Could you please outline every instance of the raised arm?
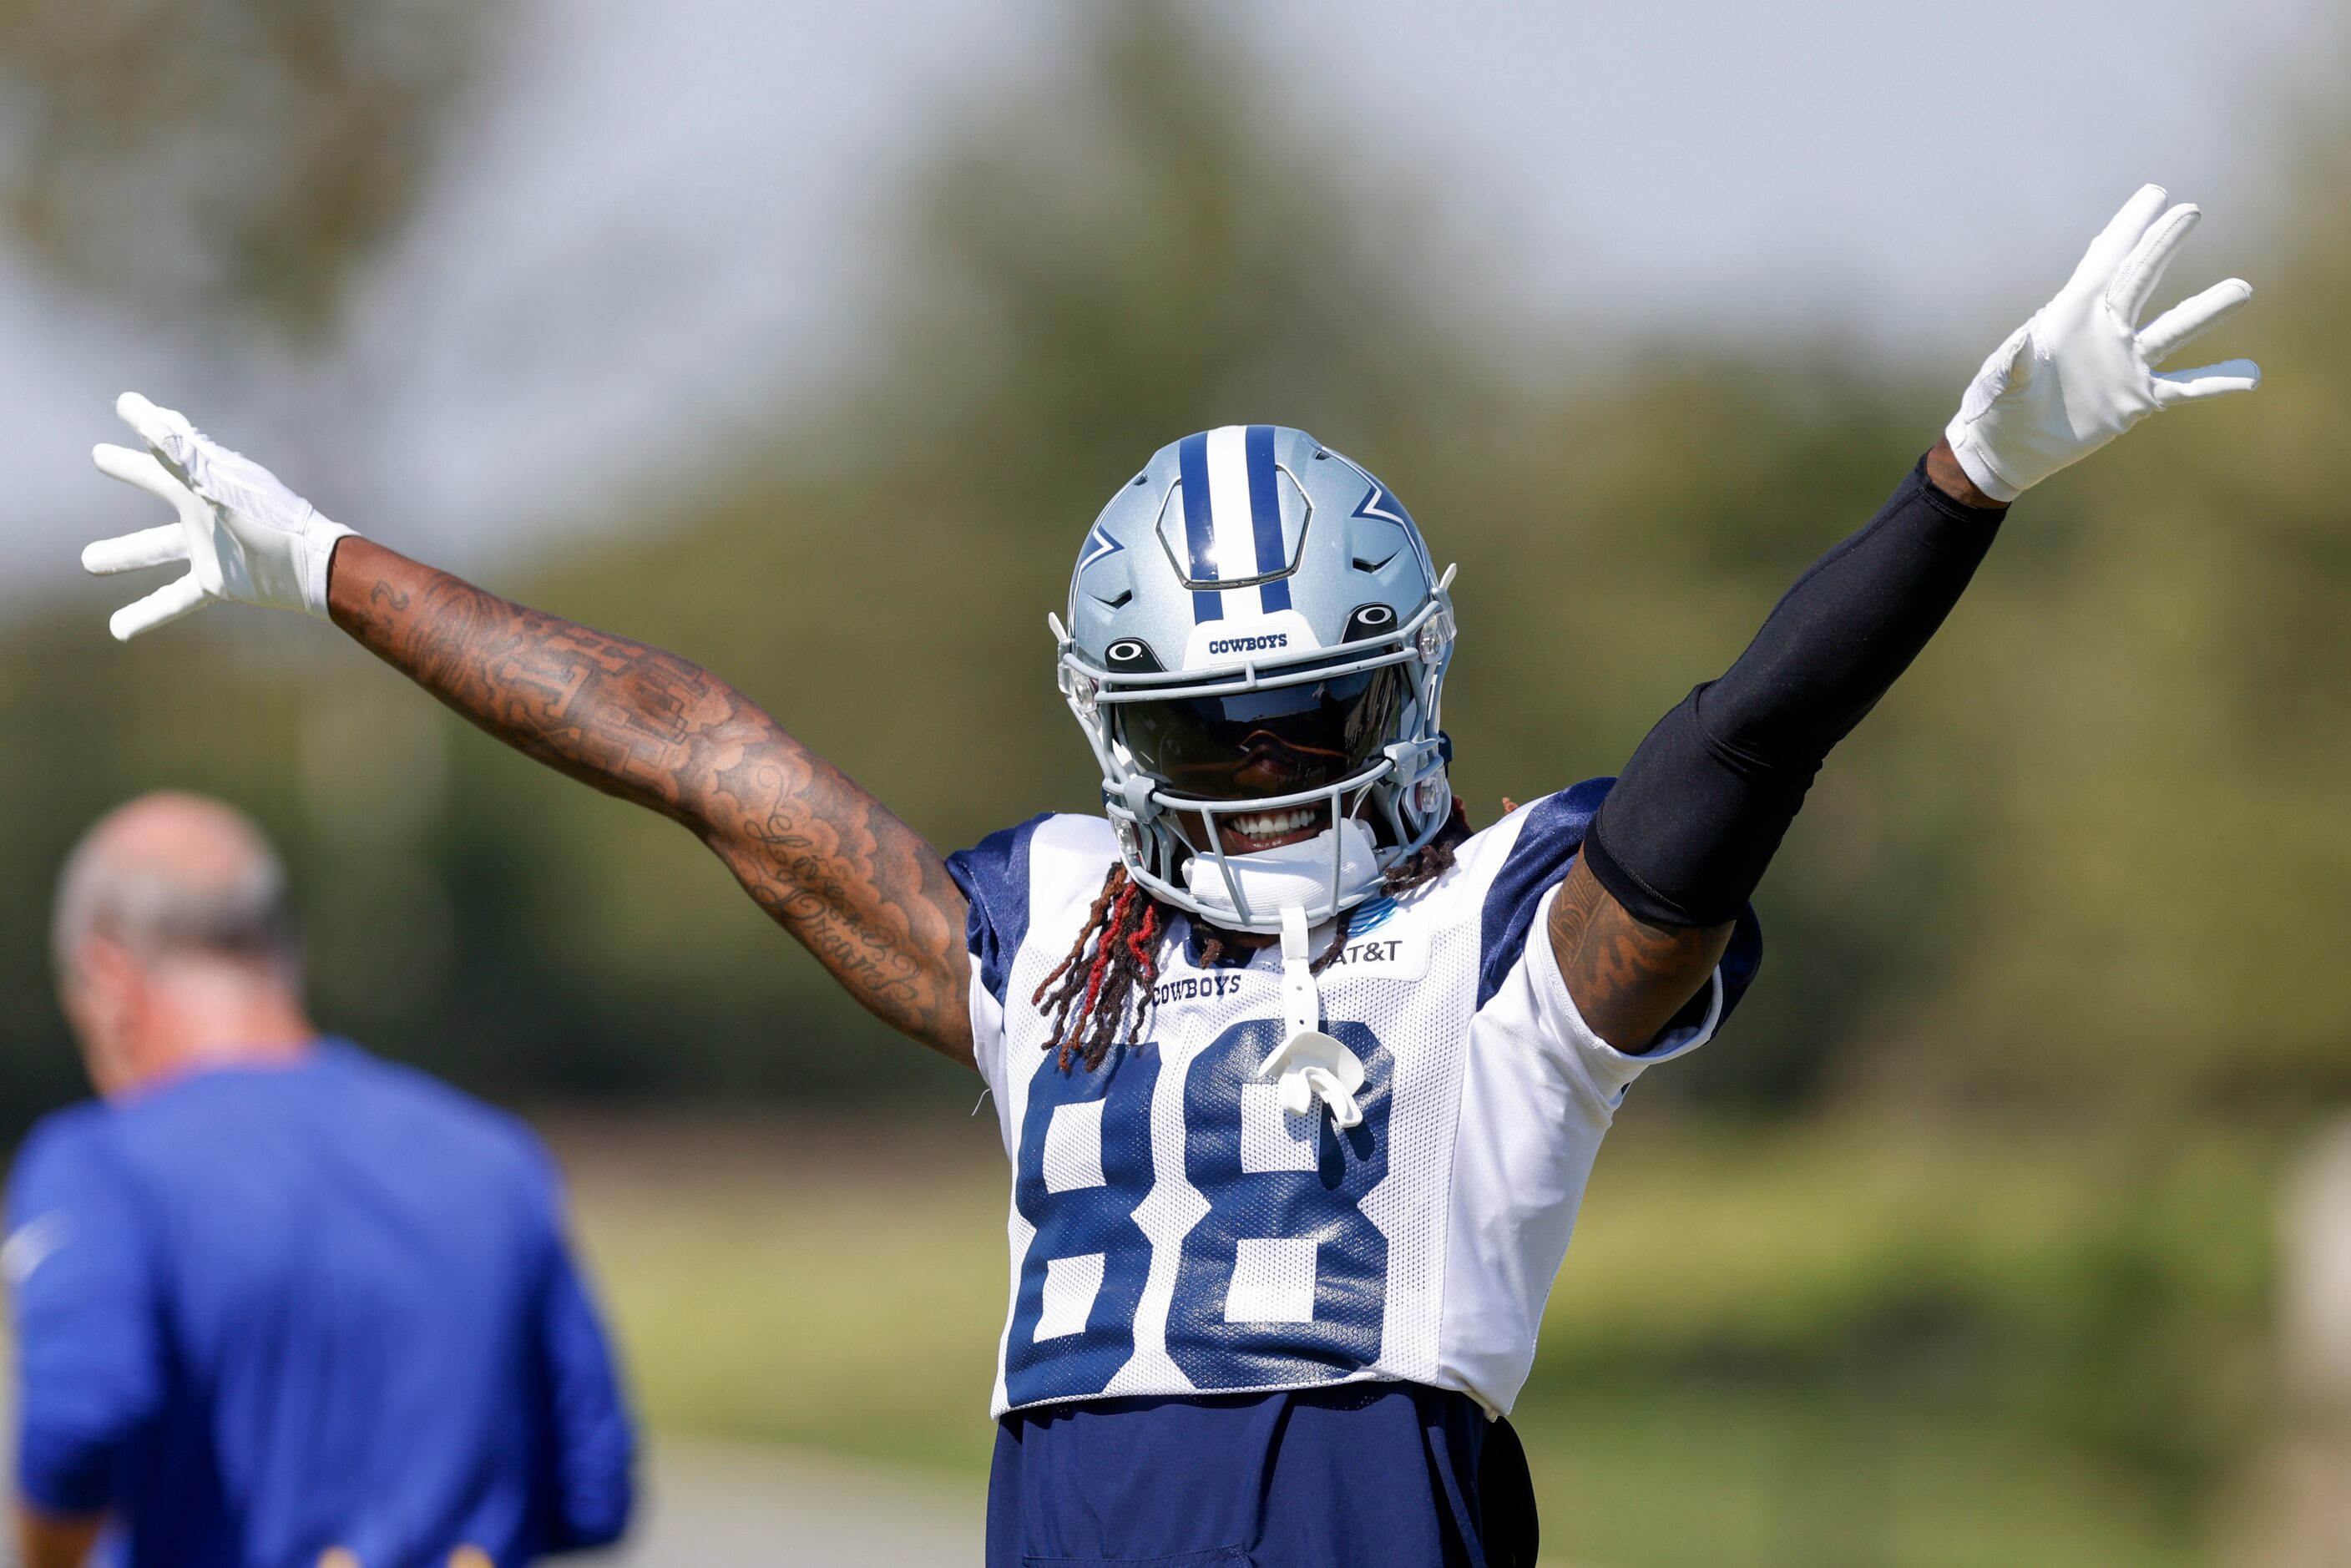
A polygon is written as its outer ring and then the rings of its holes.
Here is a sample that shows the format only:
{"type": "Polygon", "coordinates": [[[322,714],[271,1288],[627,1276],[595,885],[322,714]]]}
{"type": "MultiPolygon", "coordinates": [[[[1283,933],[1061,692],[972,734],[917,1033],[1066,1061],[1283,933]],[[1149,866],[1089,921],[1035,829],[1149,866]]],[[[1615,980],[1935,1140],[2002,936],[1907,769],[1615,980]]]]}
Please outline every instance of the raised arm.
{"type": "Polygon", "coordinates": [[[1552,908],[1549,931],[1571,994],[1593,1030],[1619,1050],[1639,1051],[1699,992],[1729,945],[1737,914],[1761,876],[1827,750],[1859,721],[1941,622],[1989,546],[2001,516],[1939,443],[1875,520],[1823,559],[1788,592],[1741,658],[1719,680],[1699,687],[1650,732],[1602,809],[1552,908]]]}
{"type": "Polygon", "coordinates": [[[2172,350],[2251,298],[2241,279],[2218,284],[2140,329],[2137,324],[2169,258],[2199,214],[2145,186],[2095,241],[2065,287],[1987,360],[1941,439],[1870,524],[1829,552],[1796,582],[1729,673],[1696,689],[1648,734],[1599,812],[1552,907],[1549,932],[1571,994],[1593,1031],[1622,1051],[1641,1051],[1698,991],[1727,946],[1736,915],[1758,883],[1827,753],[1867,714],[1942,623],[1990,546],[2007,502],[2145,418],[2175,403],[2252,389],[2259,371],[2241,360],[2177,373],[2156,369],[2172,350]]]}
{"type": "Polygon", "coordinates": [[[481,728],[563,773],[680,821],[719,855],[758,904],[806,946],[851,994],[883,1021],[959,1062],[971,1063],[964,898],[926,841],[838,769],[797,742],[742,693],[689,661],[510,602],[329,523],[262,467],[210,442],[178,415],[131,396],[120,406],[150,450],[100,446],[99,468],[172,503],[179,522],[89,548],[85,567],[105,572],[188,559],[188,575],[117,612],[110,624],[125,639],[219,598],[319,613],[481,728]]]}
{"type": "Polygon", "coordinates": [[[356,536],[336,549],[327,591],[330,618],[358,642],[486,731],[560,772],[678,821],[716,852],[759,906],[805,945],[846,989],[884,1022],[959,1061],[971,1062],[964,899],[932,846],[834,766],[796,741],[741,692],[694,663],[507,601],[356,536]]]}

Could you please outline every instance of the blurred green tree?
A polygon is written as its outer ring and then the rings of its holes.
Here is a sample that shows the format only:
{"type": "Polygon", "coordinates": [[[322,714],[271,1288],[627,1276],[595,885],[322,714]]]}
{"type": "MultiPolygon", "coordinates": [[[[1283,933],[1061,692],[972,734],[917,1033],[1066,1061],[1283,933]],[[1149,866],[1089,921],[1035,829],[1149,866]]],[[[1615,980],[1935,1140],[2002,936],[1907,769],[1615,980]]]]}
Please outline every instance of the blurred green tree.
{"type": "MultiPolygon", "coordinates": [[[[945,845],[962,843],[1043,807],[1092,809],[1090,763],[1052,688],[1043,612],[1059,606],[1085,520],[1153,449],[1188,430],[1251,418],[1301,424],[1372,464],[1413,503],[1441,557],[1458,559],[1465,637],[1451,712],[1463,787],[1489,821],[1503,791],[1525,799],[1612,768],[1682,689],[1726,662],[1802,564],[1874,508],[1933,428],[1930,404],[1844,373],[1824,350],[1750,365],[1683,350],[1562,352],[1557,391],[1502,377],[1445,326],[1468,306],[1416,237],[1432,219],[1414,193],[1350,198],[1337,152],[1268,113],[1260,78],[1178,7],[1142,5],[1081,14],[1086,37],[1067,74],[962,128],[906,204],[900,267],[877,291],[879,365],[812,430],[790,433],[672,512],[661,535],[617,538],[532,591],[592,621],[624,627],[720,668],[945,845]]],[[[598,885],[555,914],[569,991],[596,996],[593,1016],[654,1031],[689,1008],[735,1060],[776,1061],[777,1022],[747,1027],[725,1018],[820,1020],[829,1051],[885,1061],[901,1050],[831,1002],[814,971],[658,824],[621,824],[609,802],[569,794],[545,800],[517,831],[560,837],[559,859],[598,885]],[[648,946],[628,902],[665,909],[671,939],[648,946]]],[[[1907,847],[1890,847],[1874,870],[1799,875],[1773,911],[1795,956],[1699,1092],[1785,1099],[1805,1092],[1896,956],[1888,940],[1933,880],[1900,874],[1907,847]]]]}
{"type": "Polygon", "coordinates": [[[509,6],[496,0],[0,0],[0,92],[9,106],[0,152],[0,205],[16,244],[59,278],[141,315],[209,321],[224,333],[265,326],[312,343],[330,331],[351,276],[401,231],[429,186],[509,6]]]}
{"type": "MultiPolygon", "coordinates": [[[[1933,435],[1970,365],[1890,374],[1833,341],[1721,348],[1562,335],[1549,378],[1524,370],[1542,337],[1484,281],[1425,253],[1426,198],[1351,185],[1343,152],[1273,110],[1258,67],[1182,6],[1073,9],[1081,41],[1060,74],[951,127],[904,204],[897,254],[865,302],[883,351],[825,412],[643,485],[629,526],[501,589],[696,657],[734,679],[946,847],[1047,808],[1091,809],[1090,763],[1052,688],[1045,628],[1088,518],[1152,449],[1188,431],[1236,419],[1299,423],[1373,466],[1407,499],[1442,559],[1458,559],[1463,639],[1447,715],[1474,818],[1618,765],[1654,717],[1732,657],[1794,573],[1868,515],[1933,435]],[[1503,372],[1462,319],[1515,328],[1517,365],[1503,372]]],[[[2290,1106],[2351,1087],[2330,943],[2351,912],[2340,632],[2351,572],[2331,470],[2351,392],[2340,219],[2314,204],[2221,351],[2262,356],[2272,383],[2243,404],[2174,415],[2031,497],[1945,634],[1829,767],[1762,894],[1766,974],[1723,1044],[1641,1090],[1769,1107],[1859,1092],[2043,1101],[2070,1112],[2123,1095],[2173,1107],[2224,1097],[2290,1106]]],[[[40,988],[42,891],[70,834],[102,804],[151,782],[216,788],[257,806],[293,846],[327,1016],[371,1041],[507,1095],[968,1094],[967,1081],[871,1025],[669,825],[549,777],[439,715],[321,629],[217,614],[119,651],[102,642],[96,599],[7,633],[1,667],[0,774],[0,988],[40,988]]],[[[0,1077],[28,1113],[68,1082],[50,1009],[0,1014],[0,1077]]],[[[2343,137],[2320,136],[2308,188],[2339,188],[2343,137]]]]}
{"type": "MultiPolygon", "coordinates": [[[[2351,1092],[2351,993],[2338,949],[2351,926],[2350,670],[2343,654],[2351,600],[2351,520],[2335,472],[2351,423],[2351,223],[2338,196],[2351,175],[2351,104],[2336,102],[2295,127],[2282,227],[2261,250],[2254,307],[2185,354],[2208,359],[2243,353],[2263,363],[2265,385],[2241,406],[2170,416],[2050,485],[2046,511],[2037,493],[2011,525],[2036,559],[2001,576],[1997,635],[1980,639],[1977,718],[1997,721],[1975,763],[1996,769],[1997,818],[1955,889],[1954,959],[1918,994],[1908,1049],[1883,1053],[1884,1073],[1933,1092],[2085,1095],[2153,1105],[2309,1104],[2351,1092]]],[[[2210,279],[2189,276],[2166,286],[2176,296],[2210,279]]]]}

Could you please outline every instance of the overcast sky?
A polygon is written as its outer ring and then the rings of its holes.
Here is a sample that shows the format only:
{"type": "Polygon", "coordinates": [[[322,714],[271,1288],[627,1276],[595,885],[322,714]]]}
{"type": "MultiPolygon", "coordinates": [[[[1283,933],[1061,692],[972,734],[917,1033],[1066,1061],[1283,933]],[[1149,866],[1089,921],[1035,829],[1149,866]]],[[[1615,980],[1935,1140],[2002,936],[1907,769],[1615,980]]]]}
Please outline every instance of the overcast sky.
{"type": "MultiPolygon", "coordinates": [[[[110,437],[111,396],[127,386],[176,402],[360,528],[466,564],[531,545],[694,438],[787,398],[813,398],[856,346],[852,308],[883,205],[944,118],[1046,68],[1066,13],[1043,0],[873,0],[853,6],[756,0],[546,0],[465,164],[363,297],[352,366],[333,401],[230,381],[0,265],[0,391],[9,486],[0,510],[0,605],[54,591],[91,526],[159,521],[87,468],[88,444],[110,437]]],[[[1828,324],[1876,352],[1948,357],[1955,397],[1976,359],[2060,282],[2087,237],[2142,179],[2203,204],[2209,218],[2174,286],[2241,272],[2260,283],[2259,236],[2280,116],[2337,65],[2340,0],[1988,0],[1530,5],[1483,0],[1235,0],[1223,9],[1286,88],[1285,110],[1374,173],[1437,191],[1442,248],[1494,278],[1498,310],[1729,338],[1828,324]]]]}

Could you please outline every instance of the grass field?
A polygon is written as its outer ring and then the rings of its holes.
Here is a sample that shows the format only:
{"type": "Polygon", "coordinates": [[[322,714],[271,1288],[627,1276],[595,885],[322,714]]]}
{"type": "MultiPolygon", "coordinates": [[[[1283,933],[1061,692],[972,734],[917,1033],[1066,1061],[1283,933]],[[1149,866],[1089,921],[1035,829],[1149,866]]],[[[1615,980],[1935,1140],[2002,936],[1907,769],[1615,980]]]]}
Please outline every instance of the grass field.
{"type": "MultiPolygon", "coordinates": [[[[1548,1559],[1656,1568],[2163,1566],[2212,1561],[2247,1451],[2267,1421],[2273,1159],[2252,1137],[2014,1137],[1983,1126],[1896,1126],[1855,1119],[1767,1130],[1629,1118],[1604,1158],[1549,1313],[1538,1369],[1516,1412],[1542,1496],[1548,1559]]],[[[641,1403],[659,1427],[781,1441],[969,1476],[985,1470],[990,1433],[985,1409],[1005,1291],[1003,1166],[987,1118],[918,1127],[566,1128],[558,1140],[574,1176],[580,1224],[629,1349],[641,1403]]]]}

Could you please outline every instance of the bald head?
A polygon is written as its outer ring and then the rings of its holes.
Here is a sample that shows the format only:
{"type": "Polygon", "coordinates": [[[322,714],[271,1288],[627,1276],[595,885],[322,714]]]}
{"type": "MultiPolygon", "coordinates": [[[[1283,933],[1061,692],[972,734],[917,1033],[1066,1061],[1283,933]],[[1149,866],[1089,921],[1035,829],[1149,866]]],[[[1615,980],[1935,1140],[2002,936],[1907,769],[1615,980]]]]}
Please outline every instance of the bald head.
{"type": "Polygon", "coordinates": [[[108,814],[89,831],[68,859],[60,879],[53,925],[53,948],[61,971],[69,971],[89,938],[101,938],[147,964],[204,958],[266,962],[292,979],[297,950],[287,910],[284,867],[252,820],[222,802],[193,794],[164,791],[139,797],[108,814]]]}

